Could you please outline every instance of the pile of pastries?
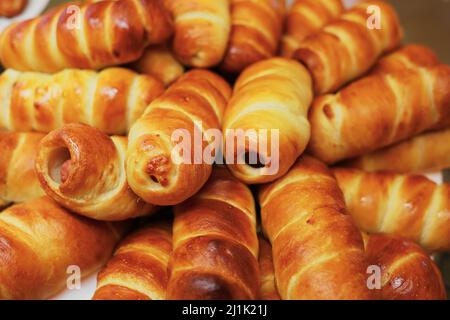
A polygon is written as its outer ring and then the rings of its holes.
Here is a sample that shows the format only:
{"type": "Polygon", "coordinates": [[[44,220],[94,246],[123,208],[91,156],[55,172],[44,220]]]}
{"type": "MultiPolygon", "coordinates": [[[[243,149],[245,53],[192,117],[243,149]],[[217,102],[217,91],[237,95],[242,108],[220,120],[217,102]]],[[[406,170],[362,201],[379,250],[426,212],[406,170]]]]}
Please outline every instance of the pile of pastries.
{"type": "MultiPolygon", "coordinates": [[[[62,4],[33,19],[12,24],[0,34],[0,60],[5,70],[0,76],[0,216],[0,299],[48,299],[68,287],[75,271],[81,278],[99,271],[94,299],[446,299],[446,291],[441,273],[431,255],[450,251],[450,184],[436,184],[419,173],[450,168],[450,66],[441,63],[430,47],[402,44],[403,30],[394,7],[380,0],[362,1],[348,9],[338,0],[297,0],[290,7],[282,0],[93,0],[62,4]],[[216,161],[207,161],[203,156],[208,154],[216,161]],[[246,132],[241,138],[231,133],[246,132]]],[[[10,1],[1,0],[0,12],[10,1]]]]}

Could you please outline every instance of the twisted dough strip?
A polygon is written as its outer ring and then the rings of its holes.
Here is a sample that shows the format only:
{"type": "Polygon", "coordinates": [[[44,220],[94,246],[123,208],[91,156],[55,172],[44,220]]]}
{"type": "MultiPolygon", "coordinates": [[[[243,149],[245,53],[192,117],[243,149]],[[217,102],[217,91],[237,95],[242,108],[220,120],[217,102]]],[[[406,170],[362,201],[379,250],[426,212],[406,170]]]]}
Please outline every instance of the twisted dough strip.
{"type": "Polygon", "coordinates": [[[269,242],[261,236],[258,237],[259,243],[259,257],[260,283],[260,300],[279,300],[281,299],[279,295],[278,290],[276,286],[274,269],[273,262],[272,252],[272,248],[269,242]]]}
{"type": "Polygon", "coordinates": [[[351,216],[347,215],[343,197],[335,179],[324,164],[308,156],[302,156],[285,176],[274,182],[261,188],[259,195],[261,210],[262,226],[265,234],[271,242],[274,262],[276,282],[280,295],[284,300],[313,299],[368,299],[373,297],[366,285],[366,264],[360,232],[352,222],[351,216]]]}
{"type": "Polygon", "coordinates": [[[256,63],[245,70],[240,76],[235,85],[233,96],[227,108],[223,127],[225,151],[228,155],[231,151],[232,160],[228,159],[227,164],[234,175],[246,183],[262,183],[272,181],[285,174],[304,150],[310,138],[310,126],[307,118],[307,114],[313,95],[310,75],[302,65],[293,60],[282,58],[274,58],[256,63]],[[244,148],[239,147],[239,141],[236,137],[237,130],[256,130],[256,136],[246,135],[244,148]],[[277,129],[279,133],[279,141],[272,141],[272,135],[277,129]],[[259,161],[258,165],[252,162],[251,155],[258,155],[259,161]],[[279,152],[279,159],[272,153],[272,149],[279,152]],[[267,134],[262,134],[262,130],[267,130],[267,134]],[[227,143],[234,141],[234,146],[227,143]],[[273,171],[278,164],[278,170],[273,171]],[[263,148],[266,144],[267,148],[263,148]]]}
{"type": "Polygon", "coordinates": [[[198,146],[195,140],[195,135],[204,135],[209,144],[213,142],[212,137],[206,136],[206,129],[220,129],[225,108],[231,93],[230,87],[221,77],[207,70],[194,70],[185,74],[160,97],[153,102],[147,109],[145,113],[131,128],[129,136],[129,145],[127,155],[127,178],[132,189],[147,202],[159,205],[171,205],[180,203],[196,193],[208,179],[213,165],[205,161],[197,161],[196,155],[198,151],[204,152],[206,145],[198,146]],[[191,154],[183,155],[176,152],[176,148],[181,142],[177,139],[172,140],[172,134],[181,132],[189,134],[190,139],[187,143],[190,148],[191,154]],[[187,155],[189,164],[184,161],[187,155]]]}
{"type": "MultiPolygon", "coordinates": [[[[309,152],[320,159],[328,163],[334,163],[341,160],[359,156],[378,149],[401,141],[426,131],[450,127],[450,66],[437,64],[430,67],[421,67],[417,61],[406,67],[403,62],[395,63],[387,63],[381,67],[385,71],[381,72],[375,71],[373,75],[358,80],[334,95],[327,95],[316,98],[310,110],[309,119],[311,123],[312,131],[309,152]]],[[[388,62],[397,60],[388,58],[388,62]]]]}
{"type": "Polygon", "coordinates": [[[290,58],[293,54],[300,46],[301,42],[305,40],[309,36],[316,33],[326,25],[337,19],[344,10],[344,6],[341,0],[296,0],[293,4],[288,13],[286,19],[285,35],[282,37],[281,48],[281,55],[290,58]]]}
{"type": "Polygon", "coordinates": [[[236,179],[224,168],[215,168],[211,178],[201,192],[186,202],[175,207],[175,218],[173,230],[173,252],[169,265],[170,274],[167,298],[172,299],[212,300],[249,299],[256,299],[259,293],[258,242],[256,231],[256,215],[253,197],[250,190],[236,179]]]}
{"type": "Polygon", "coordinates": [[[161,45],[157,46],[152,46],[147,48],[142,57],[130,66],[139,73],[152,76],[163,82],[165,86],[168,86],[177,80],[184,72],[184,67],[181,63],[177,61],[170,49],[165,45],[161,45]]]}
{"type": "Polygon", "coordinates": [[[39,142],[43,139],[44,135],[37,133],[12,133],[0,132],[0,208],[11,202],[22,202],[34,199],[44,195],[44,191],[41,188],[35,172],[35,159],[37,154],[39,142]]]}
{"type": "Polygon", "coordinates": [[[60,207],[49,198],[44,197],[22,204],[15,205],[0,213],[0,299],[44,299],[48,298],[65,288],[71,274],[68,268],[75,265],[80,268],[81,276],[89,275],[99,269],[110,257],[116,244],[126,229],[124,224],[114,224],[90,220],[78,215],[72,214],[60,207]]]}
{"type": "Polygon", "coordinates": [[[426,252],[421,247],[414,243],[403,238],[389,235],[376,234],[368,236],[365,245],[369,264],[380,266],[382,273],[382,279],[381,298],[387,300],[446,300],[446,291],[440,270],[426,252]]]}
{"type": "Polygon", "coordinates": [[[362,231],[370,233],[384,233],[398,235],[414,241],[430,251],[450,251],[450,184],[437,185],[423,176],[409,175],[402,175],[391,173],[368,173],[356,169],[336,168],[334,173],[344,194],[349,212],[353,217],[355,222],[362,231]]]}
{"type": "Polygon", "coordinates": [[[19,15],[24,9],[28,3],[28,0],[2,0],[0,3],[0,17],[13,17],[19,15]]]}
{"type": "Polygon", "coordinates": [[[211,67],[218,64],[222,61],[228,42],[231,27],[230,16],[230,0],[165,0],[166,7],[171,11],[175,21],[175,36],[173,42],[173,49],[178,59],[184,64],[188,66],[203,68],[211,67]]]}
{"type": "Polygon", "coordinates": [[[285,0],[231,0],[231,32],[227,51],[222,64],[222,68],[226,71],[232,73],[238,73],[250,65],[258,61],[272,57],[276,54],[277,49],[282,30],[285,7],[285,0]]]}
{"type": "Polygon", "coordinates": [[[131,125],[142,115],[148,104],[165,91],[161,82],[150,76],[139,75],[126,69],[116,68],[110,68],[97,73],[93,71],[72,69],[63,71],[53,75],[28,72],[19,72],[9,69],[0,76],[0,129],[5,129],[13,131],[32,131],[49,132],[60,127],[66,123],[85,123],[97,128],[109,134],[121,135],[127,133],[131,125]]]}
{"type": "Polygon", "coordinates": [[[171,224],[167,223],[163,223],[155,224],[153,223],[133,233],[123,240],[115,252],[113,257],[98,275],[97,288],[93,298],[95,300],[164,300],[166,296],[166,291],[168,279],[168,273],[167,268],[170,255],[172,251],[172,245],[171,224]]]}
{"type": "Polygon", "coordinates": [[[323,28],[320,32],[314,34],[301,43],[300,48],[294,53],[294,57],[306,65],[313,77],[315,93],[320,94],[333,92],[348,82],[360,76],[370,69],[382,53],[392,50],[400,44],[402,33],[399,21],[395,9],[383,1],[371,0],[358,4],[344,14],[336,21],[323,28]],[[381,17],[380,21],[381,29],[367,27],[371,16],[367,11],[374,6],[380,9],[381,17]]]}
{"type": "Polygon", "coordinates": [[[6,28],[0,36],[0,59],[4,67],[24,71],[56,72],[68,68],[100,69],[108,66],[126,63],[138,59],[146,46],[163,42],[170,37],[173,29],[169,14],[162,4],[162,0],[122,0],[120,1],[103,1],[96,3],[84,3],[74,2],[58,6],[39,17],[21,22],[17,22],[6,28]]]}
{"type": "Polygon", "coordinates": [[[450,129],[423,134],[402,142],[379,150],[350,161],[345,162],[346,166],[362,169],[366,171],[391,171],[399,173],[411,173],[429,171],[439,171],[450,167],[450,133],[450,129]]]}
{"type": "Polygon", "coordinates": [[[121,220],[153,213],[156,207],[146,203],[131,191],[128,185],[125,172],[125,157],[127,146],[127,138],[115,136],[111,138],[97,129],[82,124],[70,124],[49,133],[41,142],[36,162],[36,171],[42,187],[50,197],[68,209],[94,219],[101,220],[121,220]]]}

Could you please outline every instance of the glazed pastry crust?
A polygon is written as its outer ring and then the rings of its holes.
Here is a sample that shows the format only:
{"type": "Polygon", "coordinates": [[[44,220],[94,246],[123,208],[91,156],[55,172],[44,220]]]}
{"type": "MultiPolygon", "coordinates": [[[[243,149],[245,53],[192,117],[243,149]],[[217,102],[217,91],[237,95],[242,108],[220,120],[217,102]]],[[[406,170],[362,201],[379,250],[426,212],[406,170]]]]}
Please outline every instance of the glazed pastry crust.
{"type": "Polygon", "coordinates": [[[379,171],[391,171],[399,173],[437,172],[450,167],[450,144],[447,142],[450,141],[450,129],[447,129],[423,134],[391,146],[379,150],[342,164],[344,165],[372,172],[379,171]]]}
{"type": "Polygon", "coordinates": [[[450,251],[450,217],[448,213],[450,209],[450,184],[437,185],[421,175],[403,175],[385,172],[370,173],[355,169],[345,168],[335,168],[333,171],[344,194],[349,213],[353,216],[355,223],[362,231],[370,233],[386,233],[401,236],[416,242],[429,251],[450,251]]]}
{"type": "Polygon", "coordinates": [[[164,92],[164,85],[154,77],[145,75],[139,75],[129,70],[121,68],[110,68],[97,72],[88,70],[68,69],[52,75],[32,72],[20,72],[10,69],[6,70],[0,77],[0,129],[5,129],[11,131],[37,131],[47,133],[69,123],[83,123],[95,127],[108,134],[115,135],[123,135],[127,133],[131,126],[144,112],[149,103],[164,92]]]}
{"type": "Polygon", "coordinates": [[[152,76],[163,82],[165,86],[169,86],[179,78],[185,71],[184,67],[175,57],[169,48],[165,45],[161,45],[157,46],[152,46],[147,48],[142,57],[130,66],[139,73],[152,76]]]}
{"type": "Polygon", "coordinates": [[[116,244],[125,230],[125,225],[90,220],[68,212],[60,207],[47,196],[21,204],[15,205],[1,212],[0,219],[0,299],[46,299],[62,290],[66,287],[69,274],[67,273],[69,266],[78,266],[82,276],[86,276],[98,270],[110,257],[116,244]]]}
{"type": "Polygon", "coordinates": [[[286,17],[285,30],[281,44],[281,55],[290,59],[294,53],[300,46],[302,42],[308,37],[320,31],[323,27],[337,19],[344,12],[344,5],[342,4],[342,0],[296,0],[292,5],[288,12],[286,17]]]}
{"type": "MultiPolygon", "coordinates": [[[[127,158],[127,178],[131,187],[141,198],[150,203],[161,205],[172,205],[180,203],[195,194],[207,182],[212,170],[212,164],[204,159],[196,160],[194,150],[200,150],[204,154],[206,144],[199,146],[196,142],[194,136],[205,134],[208,129],[220,130],[224,111],[231,93],[231,89],[226,81],[211,71],[197,69],[186,73],[159,98],[154,101],[147,109],[144,115],[135,123],[130,131],[127,158]],[[186,143],[191,151],[183,151],[176,147],[181,145],[180,137],[172,139],[175,132],[183,136],[189,135],[190,141],[186,143]]],[[[204,136],[208,143],[214,144],[213,137],[204,136]]]]}
{"type": "Polygon", "coordinates": [[[173,50],[179,61],[188,66],[200,68],[208,68],[219,64],[223,59],[227,46],[231,27],[230,14],[230,0],[165,0],[166,6],[174,17],[175,31],[173,42],[173,50]]]}
{"type": "Polygon", "coordinates": [[[127,137],[110,137],[95,128],[79,124],[69,124],[57,130],[53,131],[41,141],[36,162],[36,170],[42,187],[50,197],[68,209],[91,218],[99,220],[116,221],[150,214],[155,211],[155,206],[146,203],[132,192],[127,182],[125,170],[125,158],[127,147],[127,137]]]}
{"type": "Polygon", "coordinates": [[[97,278],[97,288],[93,298],[95,300],[165,300],[168,278],[167,266],[172,249],[171,223],[163,223],[153,223],[138,230],[125,238],[119,245],[112,258],[99,274],[97,278]]]}
{"type": "Polygon", "coordinates": [[[343,195],[329,169],[321,162],[309,156],[302,156],[285,176],[270,184],[263,186],[259,191],[259,199],[263,231],[271,243],[272,247],[276,281],[280,296],[285,300],[336,300],[347,299],[354,300],[375,298],[374,293],[368,290],[366,273],[367,263],[365,259],[363,243],[360,232],[353,223],[351,216],[347,214],[343,195]]]}
{"type": "Polygon", "coordinates": [[[283,26],[283,21],[285,9],[285,0],[231,0],[231,32],[227,50],[222,65],[222,69],[231,73],[238,73],[250,65],[258,61],[270,58],[276,54],[283,26]]]}
{"type": "Polygon", "coordinates": [[[224,168],[214,168],[213,175],[204,188],[196,195],[184,203],[174,207],[175,219],[173,229],[173,253],[169,265],[170,275],[167,299],[218,300],[230,300],[257,299],[259,292],[258,241],[256,231],[256,215],[253,197],[248,187],[238,181],[224,168]]]}
{"type": "Polygon", "coordinates": [[[223,128],[225,150],[228,166],[232,173],[242,181],[249,184],[258,184],[272,181],[285,174],[305,149],[310,137],[310,126],[306,116],[313,97],[311,78],[306,69],[296,61],[283,58],[272,58],[254,64],[246,69],[239,77],[234,87],[233,95],[226,110],[223,128]],[[245,145],[241,148],[237,137],[238,131],[245,131],[252,130],[256,135],[245,135],[245,145]],[[250,157],[242,159],[246,155],[258,155],[260,166],[256,166],[250,157]],[[272,150],[279,153],[278,160],[272,150]],[[275,134],[279,136],[278,142],[275,134]]]}
{"type": "Polygon", "coordinates": [[[413,48],[406,48],[381,60],[379,64],[371,74],[351,84],[337,93],[321,96],[315,99],[312,105],[309,116],[312,129],[311,139],[308,151],[316,157],[329,164],[342,160],[361,156],[376,150],[402,141],[427,131],[448,128],[450,124],[450,66],[439,63],[435,55],[427,50],[421,50],[421,55],[412,55],[413,48]]]}
{"type": "Polygon", "coordinates": [[[325,27],[319,32],[309,37],[301,43],[300,47],[294,54],[294,58],[305,64],[312,75],[314,82],[314,90],[316,95],[334,92],[347,83],[366,73],[383,53],[398,47],[402,38],[402,32],[399,20],[393,7],[385,2],[377,0],[370,0],[361,2],[339,17],[339,19],[325,27]],[[380,28],[368,28],[367,24],[370,17],[368,10],[372,5],[380,9],[381,16],[380,23],[380,28]]]}
{"type": "Polygon", "coordinates": [[[40,185],[35,170],[35,160],[37,155],[39,142],[44,138],[44,135],[39,133],[14,133],[0,132],[0,209],[10,203],[19,202],[23,202],[38,198],[45,194],[40,185]]]}
{"type": "Polygon", "coordinates": [[[73,2],[52,8],[41,16],[28,20],[14,23],[6,28],[0,36],[0,61],[5,68],[11,68],[22,71],[56,72],[67,68],[100,69],[109,66],[121,64],[133,61],[139,58],[147,45],[163,43],[171,36],[173,29],[170,14],[163,5],[162,0],[128,0],[112,1],[93,3],[87,3],[73,2]]]}
{"type": "Polygon", "coordinates": [[[261,236],[259,236],[259,255],[260,281],[261,284],[260,289],[260,300],[279,300],[281,299],[279,295],[278,290],[276,286],[275,275],[273,263],[272,248],[269,242],[261,236]]]}
{"type": "Polygon", "coordinates": [[[368,236],[366,243],[366,254],[370,265],[376,265],[380,267],[382,271],[382,280],[381,297],[385,300],[446,300],[447,294],[440,270],[436,264],[424,250],[418,245],[401,237],[382,234],[376,234],[368,236]]]}

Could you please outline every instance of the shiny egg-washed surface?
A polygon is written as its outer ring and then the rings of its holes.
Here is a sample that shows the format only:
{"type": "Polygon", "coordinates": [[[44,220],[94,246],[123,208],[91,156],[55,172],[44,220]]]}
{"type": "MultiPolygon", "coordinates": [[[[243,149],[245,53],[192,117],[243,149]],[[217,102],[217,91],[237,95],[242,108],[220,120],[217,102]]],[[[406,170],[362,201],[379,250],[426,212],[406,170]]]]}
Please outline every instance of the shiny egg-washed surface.
{"type": "MultiPolygon", "coordinates": [[[[406,35],[405,42],[425,43],[431,46],[438,54],[444,63],[450,63],[450,42],[446,41],[441,41],[443,35],[447,35],[450,30],[450,24],[448,24],[448,18],[450,14],[450,6],[448,2],[437,0],[431,0],[427,1],[425,6],[422,4],[426,1],[420,0],[412,0],[408,1],[396,0],[389,1],[398,9],[402,23],[405,29],[410,31],[406,35]],[[421,11],[421,15],[414,14],[421,11]],[[414,19],[408,19],[408,17],[414,17],[414,19]]],[[[436,261],[438,262],[440,267],[443,272],[449,295],[450,297],[450,255],[446,254],[438,257],[436,261]]],[[[444,182],[450,182],[450,169],[444,172],[444,182]]],[[[53,6],[59,3],[68,2],[64,0],[51,0],[49,7],[53,6]]]]}

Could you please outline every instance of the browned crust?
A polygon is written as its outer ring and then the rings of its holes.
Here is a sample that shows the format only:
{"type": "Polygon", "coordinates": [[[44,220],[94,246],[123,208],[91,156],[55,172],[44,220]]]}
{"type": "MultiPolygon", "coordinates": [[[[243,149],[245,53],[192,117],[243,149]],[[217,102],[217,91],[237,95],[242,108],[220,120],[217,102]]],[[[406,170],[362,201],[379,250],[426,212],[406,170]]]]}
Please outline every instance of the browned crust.
{"type": "Polygon", "coordinates": [[[401,236],[414,241],[430,251],[448,251],[450,247],[450,219],[448,215],[443,213],[450,211],[450,188],[448,184],[438,185],[421,175],[403,175],[385,172],[370,173],[355,169],[343,168],[335,168],[333,171],[344,194],[349,211],[358,227],[364,232],[375,233],[387,233],[401,236]]]}
{"type": "Polygon", "coordinates": [[[308,156],[302,156],[285,177],[261,188],[259,195],[261,210],[262,226],[265,234],[271,242],[274,262],[276,282],[280,295],[283,299],[330,299],[334,300],[347,299],[360,299],[364,300],[374,298],[375,294],[368,289],[366,274],[367,262],[364,255],[363,242],[359,231],[353,223],[351,216],[347,215],[343,195],[331,173],[324,164],[308,156]]]}
{"type": "Polygon", "coordinates": [[[175,207],[174,236],[174,249],[169,266],[170,276],[167,295],[168,299],[256,299],[259,294],[258,245],[256,231],[256,216],[253,199],[250,190],[243,184],[239,182],[224,168],[217,168],[206,186],[195,196],[185,203],[175,207]]]}
{"type": "Polygon", "coordinates": [[[133,233],[124,239],[118,247],[113,257],[98,275],[97,289],[93,297],[94,300],[136,300],[165,299],[168,277],[168,273],[167,269],[169,257],[172,251],[172,245],[171,224],[165,223],[153,223],[133,233]]]}
{"type": "Polygon", "coordinates": [[[380,267],[382,271],[382,284],[381,295],[382,299],[391,300],[445,300],[447,295],[443,279],[438,267],[426,252],[418,245],[401,237],[389,235],[377,234],[369,236],[366,246],[366,254],[370,265],[376,265],[380,267]]]}
{"type": "Polygon", "coordinates": [[[46,196],[23,204],[13,206],[3,211],[0,216],[0,259],[1,263],[0,274],[1,291],[0,298],[5,299],[46,299],[64,288],[68,277],[67,270],[69,266],[79,266],[82,276],[88,275],[100,268],[109,258],[123,231],[122,225],[113,226],[109,223],[93,221],[70,213],[60,207],[46,196]],[[18,224],[9,222],[18,220],[18,224]]]}
{"type": "Polygon", "coordinates": [[[141,56],[145,47],[151,44],[161,43],[169,38],[173,30],[170,15],[163,5],[162,0],[132,0],[114,1],[110,0],[93,3],[72,3],[59,6],[39,17],[10,25],[0,36],[0,59],[5,67],[25,71],[55,72],[67,68],[83,68],[98,69],[108,66],[122,64],[135,60],[141,56]],[[33,41],[33,47],[24,47],[29,43],[22,40],[30,35],[33,41]],[[86,43],[86,51],[82,47],[82,43],[86,43]],[[77,23],[81,24],[82,28],[78,27],[77,23]],[[52,33],[53,27],[57,33],[52,33]]]}

